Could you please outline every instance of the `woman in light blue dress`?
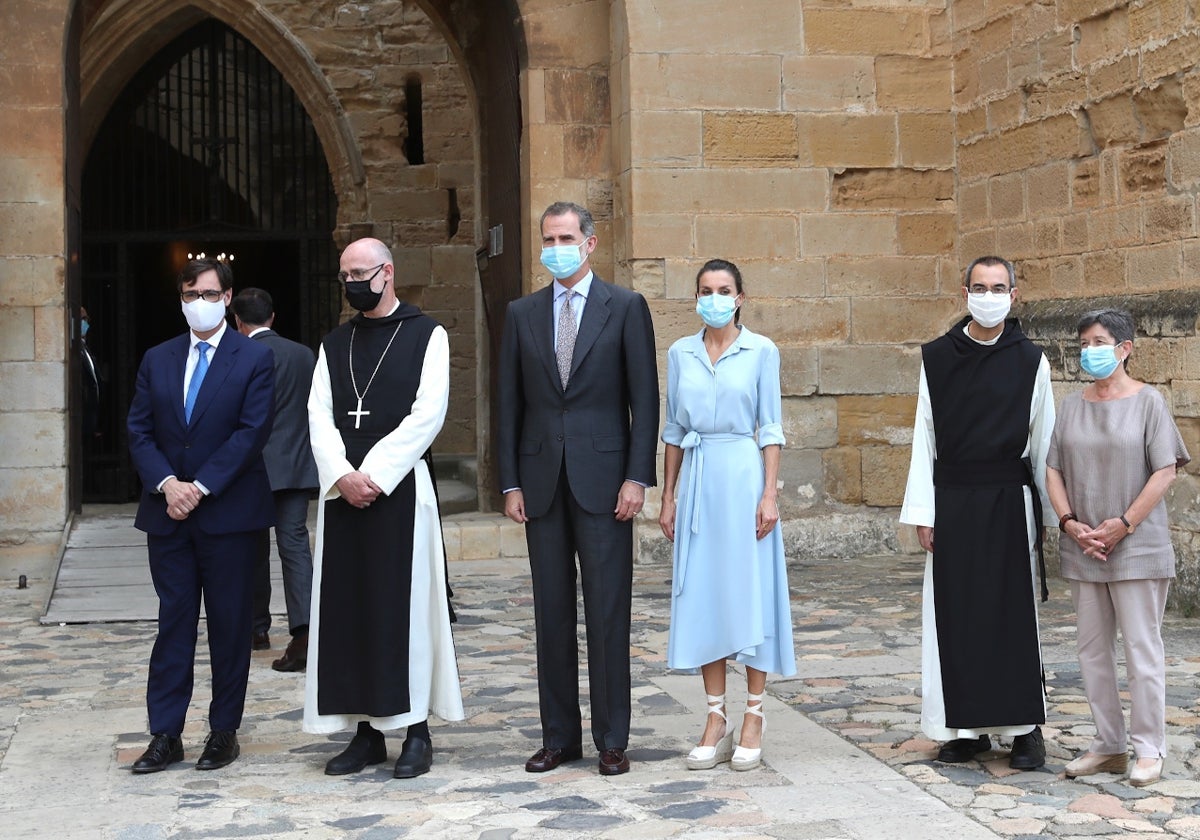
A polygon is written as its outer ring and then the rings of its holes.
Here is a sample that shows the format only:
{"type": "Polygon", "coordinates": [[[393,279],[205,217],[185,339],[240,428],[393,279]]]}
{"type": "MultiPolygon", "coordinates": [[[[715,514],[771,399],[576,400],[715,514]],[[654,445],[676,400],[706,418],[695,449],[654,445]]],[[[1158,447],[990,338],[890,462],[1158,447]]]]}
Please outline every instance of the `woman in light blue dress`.
{"type": "Polygon", "coordinates": [[[674,545],[672,608],[667,665],[677,669],[701,669],[709,710],[703,737],[686,759],[689,769],[709,769],[728,759],[735,770],[747,770],[760,765],[765,722],[761,706],[767,673],[795,674],[790,604],[776,494],[780,451],[783,444],[778,348],[768,339],[739,324],[739,308],[744,298],[742,278],[735,264],[711,259],[697,275],[697,311],[705,325],[697,334],[680,339],[669,349],[661,528],[674,545]],[[748,702],[736,751],[725,711],[726,659],[744,664],[747,676],[748,702]]]}

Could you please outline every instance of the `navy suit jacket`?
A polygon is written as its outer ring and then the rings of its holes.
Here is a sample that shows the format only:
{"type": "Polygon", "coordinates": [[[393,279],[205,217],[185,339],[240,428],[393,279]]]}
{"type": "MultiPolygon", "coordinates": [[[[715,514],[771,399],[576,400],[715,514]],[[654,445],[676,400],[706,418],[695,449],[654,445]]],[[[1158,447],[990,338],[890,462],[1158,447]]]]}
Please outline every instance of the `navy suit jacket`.
{"type": "Polygon", "coordinates": [[[168,517],[165,496],[155,489],[170,474],[182,481],[198,480],[210,492],[189,516],[204,533],[221,534],[263,529],[274,525],[274,503],[262,453],[271,432],[274,406],[274,371],[271,350],[227,327],[216,349],[197,396],[190,423],[184,421],[183,379],[191,341],[187,333],[147,350],[140,366],[127,422],[130,452],[143,486],[134,526],[155,536],[172,534],[180,523],[168,517]]]}

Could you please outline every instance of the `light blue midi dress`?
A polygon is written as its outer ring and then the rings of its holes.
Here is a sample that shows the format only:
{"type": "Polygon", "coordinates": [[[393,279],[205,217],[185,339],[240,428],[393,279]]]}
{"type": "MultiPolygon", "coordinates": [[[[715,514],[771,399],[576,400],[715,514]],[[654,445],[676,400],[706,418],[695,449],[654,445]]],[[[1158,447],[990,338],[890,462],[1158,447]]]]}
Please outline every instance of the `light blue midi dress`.
{"type": "Polygon", "coordinates": [[[742,326],[733,344],[711,365],[703,340],[703,331],[674,342],[668,353],[666,421],[661,440],[685,450],[677,487],[671,622],[668,645],[668,667],[691,670],[726,657],[762,671],[788,676],[796,673],[786,565],[780,525],[762,540],[756,539],[756,516],[766,477],[760,447],[783,444],[779,350],[770,340],[742,326]]]}

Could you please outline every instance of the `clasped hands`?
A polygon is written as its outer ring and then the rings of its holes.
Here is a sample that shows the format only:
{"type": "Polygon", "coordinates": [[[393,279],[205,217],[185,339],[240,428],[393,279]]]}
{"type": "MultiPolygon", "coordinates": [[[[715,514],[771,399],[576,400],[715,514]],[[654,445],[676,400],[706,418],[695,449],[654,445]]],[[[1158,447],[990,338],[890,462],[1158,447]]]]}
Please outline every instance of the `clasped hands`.
{"type": "Polygon", "coordinates": [[[163,484],[162,491],[167,501],[167,512],[169,517],[177,521],[184,521],[198,505],[203,498],[203,494],[193,482],[184,482],[172,477],[163,484]]]}
{"type": "Polygon", "coordinates": [[[367,474],[360,471],[353,471],[337,479],[336,486],[343,499],[356,508],[364,509],[368,506],[383,492],[381,488],[371,480],[367,474]]]}
{"type": "Polygon", "coordinates": [[[1064,526],[1065,531],[1080,547],[1085,555],[1101,561],[1107,561],[1109,555],[1119,541],[1129,533],[1123,521],[1118,517],[1104,520],[1099,526],[1093,527],[1076,519],[1067,521],[1064,526]]]}

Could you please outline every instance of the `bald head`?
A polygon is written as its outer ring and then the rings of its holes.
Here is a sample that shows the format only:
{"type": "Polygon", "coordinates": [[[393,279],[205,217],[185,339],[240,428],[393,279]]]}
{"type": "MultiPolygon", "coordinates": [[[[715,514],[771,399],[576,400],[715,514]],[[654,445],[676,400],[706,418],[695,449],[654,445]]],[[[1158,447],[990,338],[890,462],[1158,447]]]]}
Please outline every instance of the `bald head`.
{"type": "Polygon", "coordinates": [[[347,295],[351,305],[361,310],[366,317],[382,317],[390,314],[397,301],[394,288],[394,269],[393,258],[389,248],[383,242],[373,238],[363,238],[350,243],[341,253],[339,277],[343,283],[347,283],[347,295]],[[377,306],[366,309],[373,301],[368,300],[365,304],[356,301],[354,296],[366,290],[352,291],[354,287],[368,281],[369,291],[380,295],[377,306]]]}
{"type": "Polygon", "coordinates": [[[378,239],[368,237],[352,241],[343,252],[343,259],[348,255],[360,260],[365,260],[376,266],[381,263],[394,265],[392,253],[386,245],[378,239]]]}

